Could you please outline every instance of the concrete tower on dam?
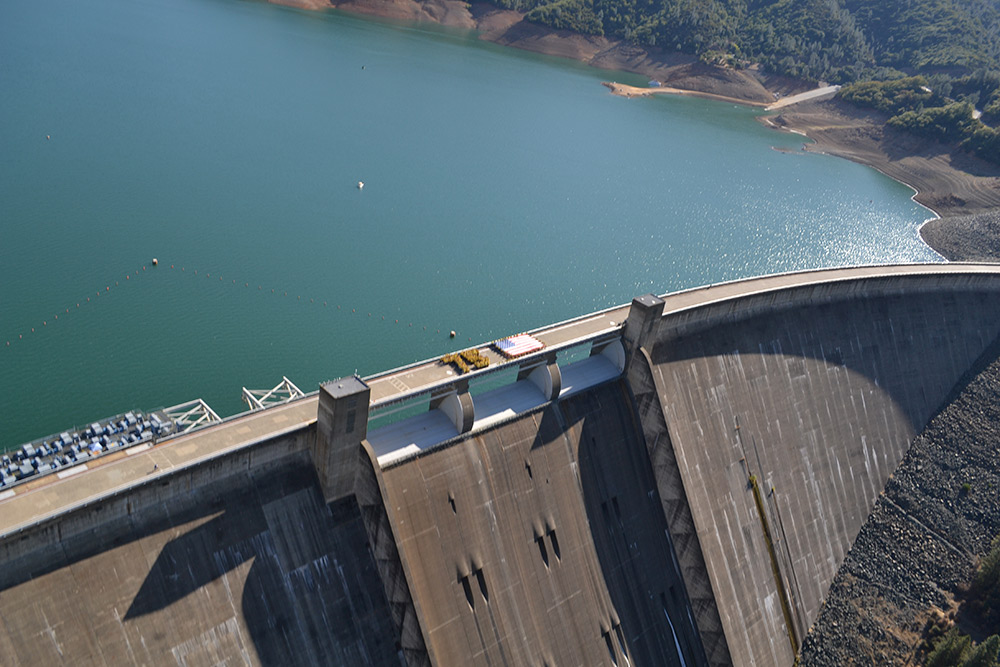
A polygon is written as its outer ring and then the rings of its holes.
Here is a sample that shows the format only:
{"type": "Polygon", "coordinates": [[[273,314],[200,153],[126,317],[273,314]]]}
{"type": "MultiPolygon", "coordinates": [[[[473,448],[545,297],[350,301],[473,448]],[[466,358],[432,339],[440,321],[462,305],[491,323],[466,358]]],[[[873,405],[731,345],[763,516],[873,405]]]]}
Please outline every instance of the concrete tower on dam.
{"type": "Polygon", "coordinates": [[[772,276],[657,296],[530,332],[544,347],[511,361],[482,345],[490,366],[458,376],[437,359],[367,378],[342,378],[288,404],[256,410],[54,480],[46,477],[17,487],[0,504],[0,663],[14,665],[223,664],[590,665],[789,665],[819,612],[831,582],[886,481],[919,431],[1000,331],[1000,267],[950,264],[839,269],[772,276]]]}

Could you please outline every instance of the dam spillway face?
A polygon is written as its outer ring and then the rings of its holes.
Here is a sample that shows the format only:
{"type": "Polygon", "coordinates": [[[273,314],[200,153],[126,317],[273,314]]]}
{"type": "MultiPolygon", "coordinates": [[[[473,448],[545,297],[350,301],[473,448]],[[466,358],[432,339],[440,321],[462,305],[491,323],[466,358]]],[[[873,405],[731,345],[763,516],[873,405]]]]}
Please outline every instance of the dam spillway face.
{"type": "Polygon", "coordinates": [[[391,386],[405,386],[408,412],[421,388],[403,383],[435,369],[435,361],[375,379],[345,378],[284,408],[270,408],[163,443],[129,458],[0,500],[0,663],[13,665],[208,664],[479,665],[791,665],[845,555],[911,440],[1000,331],[1000,271],[996,267],[941,265],[831,270],[762,278],[659,297],[647,295],[626,306],[532,333],[540,339],[592,347],[589,358],[560,362],[555,352],[507,369],[514,384],[472,396],[467,378],[426,385],[428,411],[371,431],[368,411],[391,386]],[[576,339],[566,333],[579,325],[590,333],[576,339]]]}
{"type": "Polygon", "coordinates": [[[386,505],[392,515],[402,558],[408,562],[412,593],[420,605],[428,650],[437,664],[627,664],[681,665],[678,652],[694,665],[701,650],[686,613],[682,586],[674,568],[652,474],[626,387],[618,381],[555,403],[436,451],[383,471],[387,492],[386,505]]]}
{"type": "Polygon", "coordinates": [[[158,503],[133,500],[133,513],[95,525],[95,529],[6,566],[0,574],[0,662],[6,665],[100,665],[319,664],[374,665],[400,664],[395,633],[358,509],[352,499],[326,505],[311,462],[302,457],[248,474],[235,474],[206,483],[192,494],[184,483],[172,490],[161,489],[158,503]]]}
{"type": "Polygon", "coordinates": [[[1000,331],[996,281],[922,276],[791,287],[778,292],[756,294],[661,316],[649,333],[635,342],[627,377],[635,395],[671,530],[710,662],[720,664],[764,665],[792,663],[802,638],[816,618],[831,581],[884,486],[916,434],[941,405],[960,378],[1000,331]]]}

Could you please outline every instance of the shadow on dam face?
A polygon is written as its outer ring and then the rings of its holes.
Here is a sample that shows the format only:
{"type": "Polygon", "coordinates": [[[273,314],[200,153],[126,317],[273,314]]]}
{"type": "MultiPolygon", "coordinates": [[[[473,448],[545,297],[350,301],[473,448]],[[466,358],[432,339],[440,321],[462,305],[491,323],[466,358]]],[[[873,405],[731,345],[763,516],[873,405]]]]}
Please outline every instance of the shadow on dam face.
{"type": "Polygon", "coordinates": [[[298,461],[278,469],[226,480],[194,502],[169,504],[134,513],[126,521],[84,543],[64,545],[62,554],[43,571],[23,571],[0,586],[0,644],[6,664],[216,664],[220,659],[260,665],[402,665],[388,608],[356,502],[352,498],[325,506],[312,465],[298,461]],[[54,628],[39,640],[37,627],[54,628]]]}
{"type": "Polygon", "coordinates": [[[705,665],[705,657],[688,609],[689,604],[669,540],[653,474],[637,417],[631,408],[633,402],[624,383],[616,383],[601,391],[588,392],[560,404],[560,413],[565,420],[579,430],[579,473],[584,504],[603,578],[621,622],[613,631],[621,637],[625,628],[632,662],[637,665],[705,665]]]}
{"type": "Polygon", "coordinates": [[[852,373],[873,390],[890,397],[915,432],[922,428],[950,391],[954,383],[998,334],[996,307],[989,292],[956,292],[888,295],[780,309],[731,322],[714,323],[706,329],[672,337],[649,350],[654,365],[709,359],[719,360],[712,374],[733,385],[741,381],[750,395],[769,378],[775,390],[824,394],[828,388],[815,370],[852,373]],[[754,356],[764,358],[759,367],[746,369],[731,364],[754,356]]]}

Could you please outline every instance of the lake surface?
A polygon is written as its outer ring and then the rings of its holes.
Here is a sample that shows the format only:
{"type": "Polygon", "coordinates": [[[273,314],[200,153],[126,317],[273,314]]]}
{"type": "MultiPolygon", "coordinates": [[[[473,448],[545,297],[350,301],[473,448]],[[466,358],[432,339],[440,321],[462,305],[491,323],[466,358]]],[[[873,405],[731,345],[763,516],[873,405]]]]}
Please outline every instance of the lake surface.
{"type": "Polygon", "coordinates": [[[272,387],[285,375],[307,392],[324,380],[356,372],[365,375],[629,301],[634,297],[765,273],[847,264],[938,260],[916,235],[928,212],[910,201],[911,190],[869,169],[838,159],[798,152],[802,139],[760,127],[753,110],[691,98],[622,99],[600,86],[602,78],[642,84],[641,78],[482,43],[470,32],[306,12],[242,0],[93,0],[89,2],[9,0],[0,5],[0,443],[11,445],[133,408],[154,409],[201,396],[222,415],[241,411],[240,389],[272,387]]]}

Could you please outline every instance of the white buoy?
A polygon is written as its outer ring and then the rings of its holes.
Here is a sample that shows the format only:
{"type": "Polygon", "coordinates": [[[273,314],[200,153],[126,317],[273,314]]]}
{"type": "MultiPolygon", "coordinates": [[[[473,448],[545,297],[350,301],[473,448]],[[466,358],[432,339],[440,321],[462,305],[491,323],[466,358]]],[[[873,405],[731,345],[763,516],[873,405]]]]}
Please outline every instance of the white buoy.
{"type": "Polygon", "coordinates": [[[357,187],[359,190],[363,189],[364,185],[364,183],[363,181],[359,181],[357,185],[357,187]]]}

